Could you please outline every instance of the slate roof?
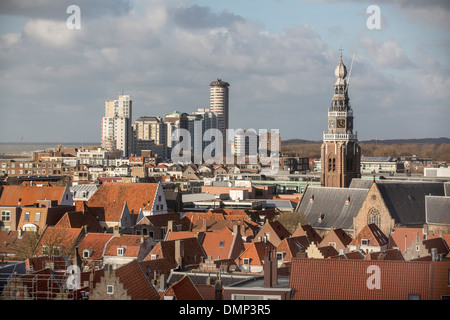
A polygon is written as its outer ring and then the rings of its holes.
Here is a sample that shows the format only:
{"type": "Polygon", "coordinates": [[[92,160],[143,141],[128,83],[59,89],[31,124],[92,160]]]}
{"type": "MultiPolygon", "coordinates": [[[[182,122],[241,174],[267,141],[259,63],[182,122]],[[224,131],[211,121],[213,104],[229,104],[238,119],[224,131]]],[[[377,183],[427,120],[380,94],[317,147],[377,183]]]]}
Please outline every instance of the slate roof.
{"type": "Polygon", "coordinates": [[[355,188],[370,189],[373,183],[373,179],[367,179],[357,178],[353,178],[350,183],[349,188],[355,188]]]}
{"type": "Polygon", "coordinates": [[[426,224],[441,224],[450,225],[450,196],[425,196],[425,201],[426,209],[425,207],[426,219],[426,224]]]}
{"type": "Polygon", "coordinates": [[[399,224],[407,226],[408,225],[421,225],[426,223],[425,214],[425,195],[444,196],[444,188],[443,183],[419,182],[384,182],[382,183],[377,183],[377,187],[382,196],[385,203],[393,219],[399,224]]]}
{"type": "Polygon", "coordinates": [[[353,231],[353,219],[357,214],[369,190],[368,189],[352,188],[313,187],[308,185],[298,206],[298,212],[303,214],[313,228],[320,229],[340,228],[346,231],[353,231]]]}

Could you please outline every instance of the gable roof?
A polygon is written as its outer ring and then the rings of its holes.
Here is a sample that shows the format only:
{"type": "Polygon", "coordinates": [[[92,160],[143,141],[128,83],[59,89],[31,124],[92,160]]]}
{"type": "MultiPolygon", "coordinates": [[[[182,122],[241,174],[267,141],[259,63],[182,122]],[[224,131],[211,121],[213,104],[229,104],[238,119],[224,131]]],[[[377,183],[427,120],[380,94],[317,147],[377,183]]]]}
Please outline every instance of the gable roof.
{"type": "Polygon", "coordinates": [[[353,239],[343,230],[341,228],[337,228],[337,229],[332,228],[323,239],[321,243],[320,242],[319,247],[322,247],[328,245],[326,241],[338,239],[341,243],[345,247],[351,243],[353,239]]]}
{"type": "Polygon", "coordinates": [[[314,242],[318,245],[323,239],[316,231],[311,225],[303,225],[299,224],[299,225],[292,235],[292,237],[301,236],[306,235],[308,238],[310,242],[314,242]]]}
{"type": "Polygon", "coordinates": [[[5,185],[0,190],[0,206],[10,205],[14,206],[19,205],[24,206],[28,205],[32,205],[39,200],[56,200],[60,205],[66,191],[66,187],[58,187],[52,186],[48,187],[28,186],[15,186],[5,185]]]}
{"type": "Polygon", "coordinates": [[[419,239],[424,239],[425,237],[423,232],[423,228],[413,228],[400,227],[393,228],[389,236],[389,249],[398,248],[402,254],[411,245],[417,235],[419,235],[419,239]]]}
{"type": "Polygon", "coordinates": [[[330,229],[331,227],[343,229],[345,231],[353,231],[353,218],[357,216],[359,210],[369,190],[368,189],[346,188],[320,187],[308,186],[305,191],[303,196],[299,204],[297,211],[305,216],[311,226],[316,229],[330,229]]]}
{"type": "Polygon", "coordinates": [[[236,259],[240,253],[244,251],[244,247],[242,239],[240,234],[217,232],[205,232],[202,242],[202,246],[207,256],[215,260],[232,259],[236,259]]]}
{"type": "Polygon", "coordinates": [[[164,300],[167,296],[173,296],[175,300],[203,300],[203,298],[191,280],[187,275],[184,275],[182,279],[170,285],[160,299],[164,300]]]}
{"type": "Polygon", "coordinates": [[[406,225],[420,225],[426,223],[425,214],[425,195],[444,196],[444,190],[443,183],[423,182],[384,182],[382,183],[377,183],[376,185],[392,217],[396,222],[397,224],[406,225]]]}
{"type": "Polygon", "coordinates": [[[125,248],[123,255],[125,257],[133,257],[137,258],[141,249],[142,239],[148,238],[148,236],[136,235],[130,235],[124,234],[119,236],[115,236],[106,243],[104,252],[104,256],[117,256],[117,248],[125,248]]]}
{"type": "Polygon", "coordinates": [[[91,209],[96,208],[104,208],[104,216],[98,217],[102,221],[119,221],[121,217],[124,207],[125,202],[129,211],[137,216],[141,209],[146,210],[151,210],[159,184],[155,183],[103,183],[87,202],[87,206],[91,209]]]}
{"type": "Polygon", "coordinates": [[[372,246],[387,246],[389,240],[387,236],[380,230],[376,224],[370,224],[363,227],[363,228],[349,244],[350,245],[361,246],[362,244],[362,240],[369,240],[369,245],[372,246]]]}
{"type": "Polygon", "coordinates": [[[60,228],[52,226],[48,226],[44,231],[41,237],[37,246],[37,255],[43,255],[43,246],[52,247],[59,247],[63,249],[60,253],[65,255],[70,256],[75,252],[71,251],[74,249],[78,242],[84,234],[84,228],[60,228]]]}
{"type": "Polygon", "coordinates": [[[156,255],[157,259],[163,258],[167,258],[172,264],[174,268],[178,265],[178,261],[176,261],[176,242],[179,241],[183,243],[183,248],[182,252],[184,265],[197,264],[201,261],[201,257],[207,257],[197,238],[193,237],[194,238],[189,238],[174,240],[162,241],[157,243],[157,244],[148,254],[143,260],[145,261],[152,260],[151,257],[152,255],[156,255]]]}
{"type": "Polygon", "coordinates": [[[116,276],[119,277],[120,281],[123,285],[131,299],[132,300],[142,299],[143,300],[158,300],[159,296],[150,281],[149,274],[148,270],[144,269],[140,262],[134,260],[118,268],[115,271],[116,276]]]}
{"type": "Polygon", "coordinates": [[[90,253],[89,259],[96,260],[102,260],[106,244],[115,236],[110,233],[87,233],[83,238],[77,245],[78,251],[81,255],[84,250],[91,250],[91,255],[90,253]]]}
{"type": "Polygon", "coordinates": [[[264,255],[265,257],[266,251],[266,247],[268,247],[272,250],[276,248],[275,247],[270,241],[265,242],[261,241],[260,242],[256,242],[249,244],[245,250],[239,256],[236,260],[236,265],[240,265],[245,257],[250,259],[250,265],[263,265],[264,255]]]}
{"type": "Polygon", "coordinates": [[[94,217],[90,211],[81,212],[79,211],[72,211],[70,212],[66,212],[63,216],[55,225],[55,227],[72,228],[81,228],[87,225],[87,232],[102,232],[104,231],[96,217],[94,217]]]}

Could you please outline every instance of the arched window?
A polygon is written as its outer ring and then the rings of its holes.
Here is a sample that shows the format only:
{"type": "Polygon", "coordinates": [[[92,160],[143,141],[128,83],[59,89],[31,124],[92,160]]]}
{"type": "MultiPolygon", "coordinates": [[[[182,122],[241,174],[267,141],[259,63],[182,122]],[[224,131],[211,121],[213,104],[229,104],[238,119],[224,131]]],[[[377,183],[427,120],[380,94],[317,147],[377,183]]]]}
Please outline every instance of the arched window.
{"type": "Polygon", "coordinates": [[[368,217],[368,224],[376,224],[380,229],[381,227],[381,216],[379,212],[376,208],[372,208],[369,210],[368,217]]]}

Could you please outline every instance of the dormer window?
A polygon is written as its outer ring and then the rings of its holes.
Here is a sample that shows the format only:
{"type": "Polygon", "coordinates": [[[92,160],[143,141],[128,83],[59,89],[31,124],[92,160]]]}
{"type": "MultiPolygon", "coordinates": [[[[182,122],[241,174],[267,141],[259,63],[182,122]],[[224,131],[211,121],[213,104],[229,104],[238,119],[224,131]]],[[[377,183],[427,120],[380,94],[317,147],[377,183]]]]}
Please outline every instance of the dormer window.
{"type": "Polygon", "coordinates": [[[325,216],[325,214],[323,213],[321,213],[318,219],[318,222],[322,222],[325,216]]]}
{"type": "Polygon", "coordinates": [[[219,243],[219,247],[224,247],[224,241],[220,241],[219,243]]]}
{"type": "Polygon", "coordinates": [[[119,248],[117,248],[117,256],[124,256],[124,254],[125,248],[121,247],[119,248]]]}

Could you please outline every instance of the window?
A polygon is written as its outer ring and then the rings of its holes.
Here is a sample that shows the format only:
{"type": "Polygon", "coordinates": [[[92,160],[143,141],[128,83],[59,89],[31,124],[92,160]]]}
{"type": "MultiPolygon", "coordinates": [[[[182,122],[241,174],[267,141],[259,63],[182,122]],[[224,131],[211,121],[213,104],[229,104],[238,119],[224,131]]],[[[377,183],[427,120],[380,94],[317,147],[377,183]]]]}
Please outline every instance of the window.
{"type": "Polygon", "coordinates": [[[117,248],[117,256],[123,256],[124,254],[124,248],[117,248]]]}
{"type": "Polygon", "coordinates": [[[90,254],[89,249],[88,251],[87,249],[83,251],[83,258],[89,258],[90,254]]]}
{"type": "Polygon", "coordinates": [[[224,247],[224,241],[220,241],[219,243],[219,247],[224,247]]]}
{"type": "Polygon", "coordinates": [[[368,224],[376,224],[380,229],[381,227],[381,216],[379,212],[376,208],[372,208],[369,210],[368,217],[368,224]]]}
{"type": "Polygon", "coordinates": [[[408,294],[408,300],[420,300],[420,295],[418,294],[408,294]]]}
{"type": "Polygon", "coordinates": [[[112,285],[107,285],[107,294],[111,294],[110,295],[114,294],[114,286],[112,285]]]}
{"type": "Polygon", "coordinates": [[[29,220],[30,212],[25,212],[24,219],[25,222],[28,222],[29,220]]]}
{"type": "Polygon", "coordinates": [[[283,252],[278,252],[276,253],[277,259],[278,260],[283,260],[283,259],[285,255],[285,253],[283,252]]]}
{"type": "Polygon", "coordinates": [[[1,221],[10,221],[10,211],[1,211],[1,221]]]}
{"type": "Polygon", "coordinates": [[[250,263],[250,258],[243,258],[243,264],[245,265],[249,265],[250,263]]]}
{"type": "Polygon", "coordinates": [[[369,244],[369,240],[367,239],[362,239],[361,242],[362,245],[368,246],[369,244]]]}
{"type": "Polygon", "coordinates": [[[40,212],[36,212],[35,215],[35,219],[34,220],[35,222],[39,222],[40,220],[40,212]]]}

